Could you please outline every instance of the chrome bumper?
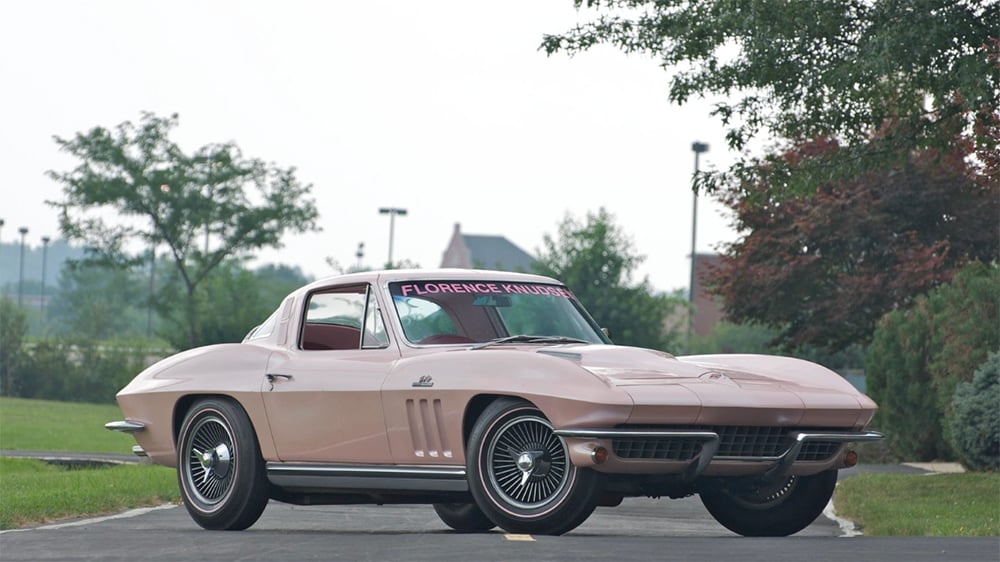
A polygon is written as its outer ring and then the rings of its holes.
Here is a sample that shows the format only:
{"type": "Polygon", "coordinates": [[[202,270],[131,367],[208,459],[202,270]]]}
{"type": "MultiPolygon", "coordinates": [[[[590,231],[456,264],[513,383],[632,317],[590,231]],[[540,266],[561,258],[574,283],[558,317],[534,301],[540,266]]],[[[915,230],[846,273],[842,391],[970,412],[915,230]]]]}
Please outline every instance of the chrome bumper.
{"type": "MultiPolygon", "coordinates": [[[[145,425],[139,422],[121,421],[113,421],[105,424],[105,429],[127,433],[134,433],[142,431],[145,429],[145,425]]],[[[132,453],[137,456],[142,457],[146,457],[148,456],[145,450],[139,445],[132,446],[132,453]]]]}
{"type": "Polygon", "coordinates": [[[865,442],[881,440],[884,435],[874,431],[851,432],[829,431],[792,431],[787,434],[792,440],[792,444],[778,457],[716,457],[720,443],[720,435],[714,431],[692,430],[630,429],[626,430],[604,429],[567,429],[554,431],[556,435],[566,438],[599,439],[640,438],[659,438],[686,439],[701,442],[700,452],[690,462],[685,472],[685,480],[690,481],[700,476],[713,460],[761,462],[771,462],[775,463],[764,473],[764,479],[775,479],[788,476],[804,444],[809,441],[846,442],[865,442]]]}
{"type": "Polygon", "coordinates": [[[121,421],[113,421],[105,424],[105,428],[109,430],[130,433],[138,432],[145,429],[145,425],[139,422],[121,421]]]}

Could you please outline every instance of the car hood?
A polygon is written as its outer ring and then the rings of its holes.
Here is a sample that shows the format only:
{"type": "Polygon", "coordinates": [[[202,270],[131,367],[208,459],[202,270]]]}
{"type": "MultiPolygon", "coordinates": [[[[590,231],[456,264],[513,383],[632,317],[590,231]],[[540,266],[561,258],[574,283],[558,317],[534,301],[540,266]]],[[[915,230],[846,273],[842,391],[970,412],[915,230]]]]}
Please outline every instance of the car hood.
{"type": "Polygon", "coordinates": [[[540,349],[538,353],[564,358],[630,395],[636,407],[630,423],[648,423],[653,420],[662,423],[665,419],[680,423],[808,424],[818,426],[864,425],[875,411],[875,404],[838,374],[815,363],[788,357],[757,355],[712,355],[676,357],[667,353],[634,347],[601,345],[581,345],[540,349]]]}

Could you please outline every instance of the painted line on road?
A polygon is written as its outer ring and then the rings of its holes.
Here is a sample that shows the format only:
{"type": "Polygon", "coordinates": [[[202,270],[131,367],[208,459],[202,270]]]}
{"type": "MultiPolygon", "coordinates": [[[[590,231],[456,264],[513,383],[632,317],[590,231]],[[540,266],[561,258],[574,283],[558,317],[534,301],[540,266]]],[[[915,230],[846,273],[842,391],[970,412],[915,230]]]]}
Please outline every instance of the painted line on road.
{"type": "Polygon", "coordinates": [[[112,520],[130,518],[146,514],[154,511],[173,508],[178,506],[172,504],[163,504],[165,505],[143,508],[137,508],[113,515],[91,518],[63,523],[52,524],[35,527],[5,530],[0,532],[0,534],[15,532],[37,530],[52,530],[94,524],[112,520]]]}
{"type": "Polygon", "coordinates": [[[833,502],[831,498],[823,511],[824,515],[838,524],[842,533],[839,537],[842,538],[848,538],[862,536],[863,534],[852,521],[841,518],[835,514],[833,502]]]}
{"type": "Polygon", "coordinates": [[[514,534],[508,533],[504,535],[505,539],[509,541],[527,541],[534,542],[535,540],[532,535],[528,534],[514,534]]]}

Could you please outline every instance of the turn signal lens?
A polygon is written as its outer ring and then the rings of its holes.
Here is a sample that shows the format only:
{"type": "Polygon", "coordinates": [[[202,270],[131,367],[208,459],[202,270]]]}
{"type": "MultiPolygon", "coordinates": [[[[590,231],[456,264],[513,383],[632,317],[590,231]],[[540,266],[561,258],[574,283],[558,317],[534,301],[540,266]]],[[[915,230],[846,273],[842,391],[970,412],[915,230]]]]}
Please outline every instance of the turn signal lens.
{"type": "Polygon", "coordinates": [[[605,462],[608,458],[608,450],[603,447],[596,447],[592,452],[592,459],[595,464],[601,464],[605,462]]]}
{"type": "Polygon", "coordinates": [[[847,450],[844,456],[844,464],[848,467],[852,467],[856,465],[858,461],[858,455],[856,451],[852,450],[847,450]]]}

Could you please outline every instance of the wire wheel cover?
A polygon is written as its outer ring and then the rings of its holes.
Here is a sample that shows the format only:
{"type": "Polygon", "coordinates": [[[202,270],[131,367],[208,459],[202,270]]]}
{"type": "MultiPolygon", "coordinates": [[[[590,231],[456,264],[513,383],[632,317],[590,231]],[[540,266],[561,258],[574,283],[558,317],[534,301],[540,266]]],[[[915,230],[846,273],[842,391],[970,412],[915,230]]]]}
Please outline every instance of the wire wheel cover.
{"type": "Polygon", "coordinates": [[[782,503],[797,486],[799,479],[795,476],[791,476],[786,479],[775,483],[756,483],[752,486],[738,489],[733,491],[732,496],[738,504],[751,509],[766,509],[782,503]]]}
{"type": "Polygon", "coordinates": [[[504,423],[494,434],[488,443],[485,468],[492,488],[500,494],[505,502],[520,509],[537,509],[557,499],[565,488],[570,476],[570,469],[564,445],[547,421],[537,416],[518,416],[504,423]]]}
{"type": "Polygon", "coordinates": [[[208,416],[195,423],[191,429],[183,469],[188,488],[196,501],[208,506],[216,504],[223,500],[231,490],[237,461],[231,432],[227,424],[218,416],[208,416]]]}

